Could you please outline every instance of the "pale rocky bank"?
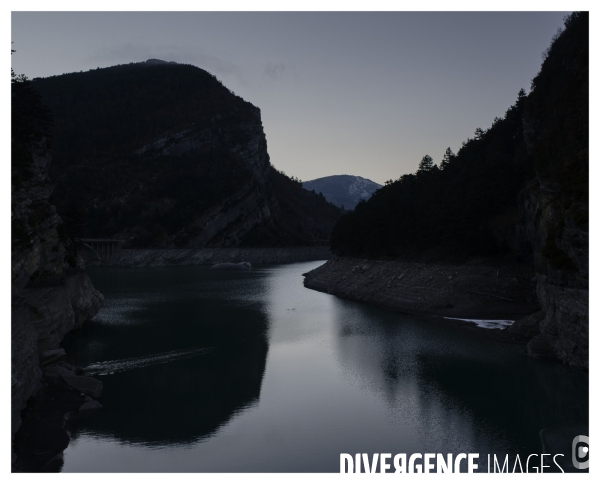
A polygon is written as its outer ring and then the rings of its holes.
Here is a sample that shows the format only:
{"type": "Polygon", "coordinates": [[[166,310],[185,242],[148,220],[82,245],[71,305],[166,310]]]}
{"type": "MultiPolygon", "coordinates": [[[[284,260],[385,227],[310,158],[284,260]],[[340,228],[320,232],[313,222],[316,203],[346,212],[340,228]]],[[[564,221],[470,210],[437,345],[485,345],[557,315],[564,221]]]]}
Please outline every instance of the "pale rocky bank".
{"type": "Polygon", "coordinates": [[[535,289],[535,275],[531,269],[521,264],[499,263],[443,264],[347,258],[334,257],[322,266],[305,274],[304,285],[309,288],[336,295],[345,298],[363,301],[407,313],[440,317],[479,319],[501,319],[516,320],[539,310],[535,289]]]}
{"type": "Polygon", "coordinates": [[[105,260],[101,260],[96,254],[89,250],[85,251],[86,263],[91,266],[99,265],[114,267],[147,267],[197,265],[210,265],[220,263],[230,263],[249,262],[253,264],[291,263],[318,260],[327,260],[332,256],[328,247],[320,246],[314,247],[244,248],[208,248],[158,249],[153,248],[145,249],[118,249],[112,256],[105,260]]]}

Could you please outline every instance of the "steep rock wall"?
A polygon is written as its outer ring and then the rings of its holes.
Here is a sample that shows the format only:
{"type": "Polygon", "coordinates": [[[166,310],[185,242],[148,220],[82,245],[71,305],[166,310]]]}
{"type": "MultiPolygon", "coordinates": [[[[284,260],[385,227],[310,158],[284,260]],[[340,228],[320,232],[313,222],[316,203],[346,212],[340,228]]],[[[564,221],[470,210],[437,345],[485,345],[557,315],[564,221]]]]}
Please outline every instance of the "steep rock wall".
{"type": "MultiPolygon", "coordinates": [[[[237,116],[217,115],[201,123],[194,123],[184,130],[170,133],[136,151],[136,155],[149,159],[170,156],[193,159],[199,151],[223,150],[234,156],[245,175],[234,191],[224,196],[208,209],[193,216],[182,230],[168,237],[168,245],[176,244],[194,247],[215,246],[230,247],[239,245],[246,234],[257,225],[271,222],[271,213],[268,202],[267,185],[270,165],[266,139],[263,129],[259,109],[247,104],[244,118],[240,120],[237,116]]],[[[127,203],[127,198],[143,198],[152,199],[152,187],[142,187],[139,193],[129,192],[123,203],[127,203]]],[[[127,233],[117,235],[127,237],[127,233]]]]}
{"type": "Polygon", "coordinates": [[[57,349],[64,335],[95,315],[102,305],[103,297],[93,286],[83,267],[83,263],[66,237],[61,235],[61,220],[48,200],[53,188],[47,174],[50,158],[45,138],[29,145],[27,156],[19,160],[13,156],[12,210],[11,365],[11,435],[13,439],[21,424],[21,413],[29,398],[36,394],[40,384],[41,375],[40,364],[47,350],[57,349]]]}
{"type": "Polygon", "coordinates": [[[536,176],[523,190],[520,197],[521,222],[519,229],[532,250],[534,267],[537,275],[537,293],[544,315],[539,325],[539,335],[535,336],[527,347],[532,356],[541,353],[552,356],[575,367],[588,368],[589,346],[589,208],[588,194],[589,174],[589,13],[581,12],[566,18],[564,32],[556,38],[548,50],[541,70],[532,83],[532,91],[528,97],[524,121],[524,136],[528,153],[534,164],[536,176]]]}
{"type": "Polygon", "coordinates": [[[537,277],[537,294],[544,316],[539,323],[539,333],[534,336],[528,347],[529,355],[536,356],[555,357],[564,362],[579,368],[588,368],[589,353],[589,236],[587,227],[579,225],[573,220],[573,212],[565,208],[565,197],[558,185],[550,185],[538,177],[526,187],[521,195],[520,207],[522,219],[520,230],[525,236],[532,249],[534,269],[537,277]]]}

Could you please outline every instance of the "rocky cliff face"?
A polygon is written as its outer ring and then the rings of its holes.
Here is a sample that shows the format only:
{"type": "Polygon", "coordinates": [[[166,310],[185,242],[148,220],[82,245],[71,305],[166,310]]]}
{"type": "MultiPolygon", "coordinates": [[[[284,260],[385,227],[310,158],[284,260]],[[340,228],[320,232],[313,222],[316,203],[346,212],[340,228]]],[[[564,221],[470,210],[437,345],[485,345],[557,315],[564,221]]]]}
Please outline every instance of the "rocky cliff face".
{"type": "Polygon", "coordinates": [[[22,83],[13,87],[12,185],[12,280],[11,351],[11,434],[13,439],[21,424],[21,413],[29,398],[35,394],[40,386],[41,373],[40,366],[50,351],[58,348],[63,336],[97,313],[103,301],[102,295],[94,289],[73,246],[62,230],[62,222],[55,209],[49,202],[53,187],[48,176],[50,154],[46,138],[40,135],[40,131],[29,129],[36,126],[35,115],[27,111],[36,100],[26,84],[22,83]]]}
{"type": "Polygon", "coordinates": [[[276,171],[271,164],[259,109],[230,91],[208,72],[193,66],[152,61],[34,80],[34,84],[54,114],[54,137],[52,177],[57,186],[53,199],[70,232],[79,237],[110,237],[122,239],[132,248],[197,248],[208,247],[322,245],[327,243],[330,232],[341,212],[318,195],[302,189],[300,183],[276,171]]]}
{"type": "MultiPolygon", "coordinates": [[[[238,169],[244,176],[239,178],[235,188],[205,210],[193,215],[183,229],[172,235],[167,235],[168,245],[199,247],[211,246],[224,247],[238,246],[249,231],[256,226],[270,222],[272,217],[269,205],[269,199],[267,186],[270,166],[266,139],[262,126],[259,108],[250,105],[243,120],[229,119],[233,113],[219,114],[200,124],[201,128],[194,123],[181,130],[165,134],[159,139],[136,150],[135,154],[142,160],[156,160],[162,157],[175,157],[181,160],[192,159],[199,153],[210,151],[217,152],[226,148],[227,155],[236,159],[239,164],[238,169]]],[[[127,199],[152,199],[155,187],[146,185],[143,179],[136,188],[128,193],[123,203],[127,204],[127,199]]],[[[116,235],[128,237],[127,232],[116,235]]],[[[200,199],[204,194],[200,192],[196,194],[200,199]]],[[[143,227],[139,227],[142,233],[146,232],[143,227]]],[[[165,200],[165,205],[169,206],[169,201],[165,200]]]]}
{"type": "Polygon", "coordinates": [[[589,344],[589,243],[588,213],[589,133],[588,117],[589,113],[589,19],[587,13],[577,13],[566,20],[564,33],[556,38],[548,50],[541,70],[532,83],[532,91],[528,98],[524,123],[524,135],[528,153],[533,160],[537,176],[524,188],[520,198],[521,223],[518,228],[521,235],[531,246],[537,279],[537,294],[543,311],[540,316],[539,333],[528,345],[529,354],[553,356],[576,367],[588,368],[589,344]]]}
{"type": "Polygon", "coordinates": [[[544,186],[542,180],[537,179],[524,190],[521,207],[524,231],[533,248],[534,266],[537,277],[537,293],[542,311],[539,318],[539,332],[528,345],[528,353],[533,356],[555,357],[568,364],[582,368],[588,368],[589,356],[589,252],[587,227],[578,226],[563,205],[563,195],[558,191],[544,186]]]}

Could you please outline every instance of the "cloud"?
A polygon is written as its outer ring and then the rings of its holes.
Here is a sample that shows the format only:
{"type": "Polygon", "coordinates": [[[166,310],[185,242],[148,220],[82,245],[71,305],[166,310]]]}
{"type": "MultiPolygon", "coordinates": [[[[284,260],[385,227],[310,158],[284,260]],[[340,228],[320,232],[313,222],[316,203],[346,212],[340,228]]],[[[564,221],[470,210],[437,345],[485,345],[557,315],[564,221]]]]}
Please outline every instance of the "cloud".
{"type": "Polygon", "coordinates": [[[264,69],[264,74],[272,80],[276,80],[281,79],[284,74],[289,70],[289,67],[282,63],[268,63],[264,69]]]}

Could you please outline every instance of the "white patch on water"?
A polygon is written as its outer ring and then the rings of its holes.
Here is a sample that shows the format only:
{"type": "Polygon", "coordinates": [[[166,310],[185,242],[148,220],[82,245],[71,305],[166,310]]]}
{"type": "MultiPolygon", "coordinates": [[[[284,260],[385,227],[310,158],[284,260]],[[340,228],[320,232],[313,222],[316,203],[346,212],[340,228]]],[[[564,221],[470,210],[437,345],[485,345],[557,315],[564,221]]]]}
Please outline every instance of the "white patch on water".
{"type": "Polygon", "coordinates": [[[156,304],[166,301],[170,301],[174,298],[169,295],[164,295],[158,296],[149,294],[142,297],[124,297],[120,298],[116,297],[110,299],[106,305],[102,307],[95,317],[94,320],[103,324],[112,325],[118,325],[139,324],[145,322],[144,318],[139,317],[139,313],[143,313],[147,308],[149,303],[156,304]],[[131,314],[136,314],[135,318],[131,317],[131,314]]]}
{"type": "Polygon", "coordinates": [[[512,320],[496,320],[474,319],[468,319],[458,318],[444,317],[444,319],[448,319],[472,322],[476,324],[479,327],[487,329],[498,329],[502,330],[512,325],[516,321],[512,320]]]}
{"type": "Polygon", "coordinates": [[[86,375],[106,375],[115,373],[158,364],[163,364],[178,360],[190,358],[200,355],[206,354],[214,350],[214,348],[197,348],[197,349],[173,351],[140,357],[98,362],[90,364],[83,369],[86,375]]]}

